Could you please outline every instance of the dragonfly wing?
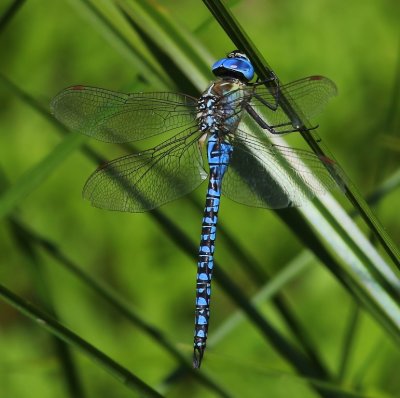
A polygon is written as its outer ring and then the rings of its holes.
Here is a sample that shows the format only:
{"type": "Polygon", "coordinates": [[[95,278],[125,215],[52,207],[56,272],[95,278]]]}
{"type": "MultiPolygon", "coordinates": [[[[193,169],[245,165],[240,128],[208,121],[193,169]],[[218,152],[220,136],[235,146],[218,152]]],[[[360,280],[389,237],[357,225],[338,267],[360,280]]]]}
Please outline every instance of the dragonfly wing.
{"type": "Polygon", "coordinates": [[[241,130],[236,130],[232,158],[222,184],[222,193],[234,201],[250,206],[274,209],[296,206],[300,206],[311,199],[337,187],[336,183],[323,163],[334,169],[335,165],[331,159],[321,159],[311,152],[267,143],[241,130]]]}
{"type": "Polygon", "coordinates": [[[180,133],[156,147],[137,154],[125,156],[110,162],[99,168],[88,180],[83,191],[84,198],[89,200],[93,206],[111,210],[130,212],[141,212],[153,209],[161,205],[178,198],[190,192],[200,185],[208,174],[204,171],[202,157],[198,142],[199,132],[192,129],[180,133]]]}
{"type": "Polygon", "coordinates": [[[312,118],[320,114],[325,108],[331,98],[337,95],[337,88],[334,82],[328,78],[321,76],[310,76],[284,85],[281,90],[284,94],[289,96],[289,99],[293,100],[307,118],[312,118]]]}
{"type": "Polygon", "coordinates": [[[262,85],[252,88],[247,88],[248,92],[244,97],[244,101],[250,101],[251,106],[263,120],[267,125],[273,127],[276,133],[290,132],[291,129],[295,128],[289,118],[280,106],[280,96],[283,95],[290,100],[293,105],[295,110],[299,110],[306,118],[313,118],[322,112],[331,98],[337,94],[337,88],[333,81],[323,76],[310,76],[281,86],[271,93],[269,89],[262,85]],[[269,109],[265,103],[269,104],[272,107],[276,107],[276,110],[269,109]]]}
{"type": "Polygon", "coordinates": [[[158,92],[124,94],[103,89],[83,86],[73,86],[62,91],[51,101],[51,109],[56,118],[70,128],[103,141],[118,143],[140,140],[174,129],[195,124],[197,102],[195,98],[182,94],[158,92]]]}

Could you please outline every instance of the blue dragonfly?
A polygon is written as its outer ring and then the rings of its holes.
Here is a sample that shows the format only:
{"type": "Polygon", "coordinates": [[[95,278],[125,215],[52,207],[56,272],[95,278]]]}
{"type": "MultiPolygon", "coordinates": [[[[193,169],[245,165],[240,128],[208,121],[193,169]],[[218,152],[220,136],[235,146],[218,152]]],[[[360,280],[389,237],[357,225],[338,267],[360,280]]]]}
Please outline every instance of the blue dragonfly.
{"type": "Polygon", "coordinates": [[[300,128],[281,109],[279,95],[282,91],[292,99],[306,117],[311,117],[321,112],[330,98],[337,94],[333,81],[321,76],[311,76],[280,86],[275,80],[275,89],[267,88],[263,82],[250,83],[254,76],[254,68],[246,55],[236,50],[214,63],[212,70],[216,78],[198,99],[184,94],[164,92],[151,92],[124,94],[103,89],[78,85],[65,89],[52,100],[51,106],[54,116],[68,127],[100,140],[113,143],[123,143],[145,139],[163,133],[167,138],[154,148],[119,158],[99,167],[88,179],[82,194],[94,206],[110,210],[129,212],[141,212],[153,209],[193,191],[208,177],[203,164],[203,150],[207,158],[209,167],[206,200],[202,225],[197,267],[193,366],[199,369],[205,350],[209,323],[211,286],[218,215],[221,193],[237,202],[251,206],[275,209],[297,206],[337,186],[327,169],[332,167],[333,161],[306,150],[290,148],[273,142],[273,137],[296,131],[300,128]],[[260,127],[261,135],[246,126],[252,123],[260,127]]]}

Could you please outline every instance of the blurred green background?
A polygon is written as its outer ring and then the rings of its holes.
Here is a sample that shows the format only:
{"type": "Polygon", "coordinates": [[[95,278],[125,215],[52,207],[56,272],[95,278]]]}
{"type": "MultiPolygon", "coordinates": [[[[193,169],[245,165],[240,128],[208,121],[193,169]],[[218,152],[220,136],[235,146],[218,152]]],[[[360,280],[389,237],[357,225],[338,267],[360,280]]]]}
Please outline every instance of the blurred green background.
{"type": "MultiPolygon", "coordinates": [[[[350,0],[346,1],[290,0],[279,1],[249,0],[238,2],[231,9],[257,47],[283,82],[314,74],[328,75],[338,85],[339,95],[318,119],[319,133],[346,172],[365,195],[371,192],[398,168],[399,88],[399,2],[395,0],[350,0]]],[[[14,209],[12,215],[38,234],[49,239],[70,259],[95,278],[104,281],[147,321],[160,330],[190,359],[192,347],[196,252],[189,257],[177,247],[149,214],[125,214],[95,209],[81,199],[81,191],[86,179],[96,166],[77,149],[51,172],[49,176],[14,209]]],[[[0,31],[0,73],[47,108],[51,98],[68,85],[82,84],[126,91],[135,90],[140,83],[142,90],[166,90],[142,82],[143,71],[96,18],[86,2],[30,0],[24,3],[0,31]]],[[[9,218],[3,218],[0,227],[0,282],[19,295],[39,305],[43,287],[37,280],[39,272],[49,289],[53,305],[61,322],[102,350],[155,388],[177,368],[177,362],[145,334],[122,317],[43,250],[34,247],[35,255],[24,250],[12,230],[9,218]]],[[[348,355],[341,379],[342,385],[371,397],[396,397],[400,390],[398,348],[371,316],[357,309],[357,303],[322,264],[312,259],[282,292],[330,371],[337,375],[344,352],[348,355]],[[351,344],[345,348],[345,335],[357,313],[351,344]]],[[[223,340],[208,348],[202,369],[236,397],[318,397],[305,379],[297,375],[246,319],[228,330],[223,340]]],[[[69,397],[63,374],[48,333],[0,301],[0,397],[69,397]]],[[[0,170],[8,184],[13,184],[54,150],[62,138],[56,126],[26,102],[22,101],[2,78],[0,82],[0,170]]],[[[223,200],[220,216],[221,223],[247,252],[272,274],[277,273],[304,250],[297,239],[273,212],[251,208],[223,200]]],[[[234,48],[231,42],[200,1],[158,1],[147,2],[164,13],[181,29],[196,38],[211,61],[219,58],[234,48]]],[[[87,397],[120,397],[137,396],[83,355],[72,350],[87,397]]],[[[163,207],[160,212],[176,220],[190,241],[199,242],[201,215],[185,197],[163,207]]],[[[216,259],[251,298],[260,289],[246,273],[223,237],[218,236],[216,259]]],[[[398,207],[400,193],[395,191],[384,198],[376,209],[382,223],[398,244],[400,234],[398,207]]],[[[210,337],[225,325],[237,308],[214,284],[210,337]]],[[[173,397],[213,397],[217,395],[184,375],[170,386],[166,395],[173,397]]],[[[294,341],[268,300],[260,305],[261,312],[290,340],[294,341]]],[[[86,139],[86,143],[111,160],[123,153],[119,147],[86,139]]],[[[207,187],[204,183],[191,197],[202,201],[207,187]]],[[[13,2],[5,0],[0,3],[0,16],[4,14],[13,2]]],[[[92,2],[101,8],[112,1],[92,2]]],[[[343,198],[339,198],[346,208],[351,209],[343,198]]]]}

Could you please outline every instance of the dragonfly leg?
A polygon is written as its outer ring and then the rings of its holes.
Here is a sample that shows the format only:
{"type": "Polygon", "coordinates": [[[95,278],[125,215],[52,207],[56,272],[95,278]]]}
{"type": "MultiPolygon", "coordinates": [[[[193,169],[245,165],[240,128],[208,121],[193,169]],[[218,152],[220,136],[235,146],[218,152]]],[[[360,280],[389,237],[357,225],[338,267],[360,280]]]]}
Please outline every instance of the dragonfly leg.
{"type": "MultiPolygon", "coordinates": [[[[316,129],[320,126],[318,125],[308,128],[302,127],[300,127],[287,130],[282,130],[278,132],[276,131],[272,133],[278,135],[294,132],[309,131],[311,131],[316,129]]],[[[273,128],[277,127],[281,127],[287,125],[291,125],[291,123],[284,123],[286,124],[272,126],[273,128]]],[[[269,131],[271,131],[270,129],[269,131]]]]}
{"type": "Polygon", "coordinates": [[[253,87],[258,87],[256,86],[264,85],[271,82],[275,82],[275,93],[272,93],[272,87],[268,87],[271,91],[271,93],[275,99],[275,103],[273,104],[270,103],[260,96],[255,92],[253,92],[253,96],[264,105],[266,106],[273,111],[276,111],[279,105],[279,101],[280,85],[279,81],[275,75],[274,73],[273,76],[267,79],[261,81],[260,82],[259,77],[256,82],[252,84],[247,84],[253,87]]]}
{"type": "Polygon", "coordinates": [[[288,122],[275,125],[270,125],[264,121],[256,111],[252,108],[250,104],[246,104],[245,108],[246,110],[253,119],[262,129],[266,129],[267,130],[272,134],[277,135],[294,132],[307,130],[308,131],[318,128],[318,125],[306,129],[300,128],[293,127],[292,122],[288,122]],[[292,126],[293,128],[290,129],[277,131],[276,128],[284,127],[285,126],[292,126]]]}
{"type": "Polygon", "coordinates": [[[274,94],[275,102],[273,105],[264,99],[256,93],[253,94],[254,99],[255,98],[264,105],[273,111],[275,111],[278,109],[279,103],[279,89],[276,94],[275,96],[274,94]]]}
{"type": "Polygon", "coordinates": [[[271,131],[272,128],[263,120],[253,108],[250,104],[246,104],[245,107],[246,110],[249,114],[254,120],[261,128],[266,129],[272,133],[274,133],[275,132],[271,131]]]}
{"type": "MultiPolygon", "coordinates": [[[[264,129],[268,130],[271,134],[275,134],[276,135],[281,134],[281,132],[279,132],[274,129],[275,127],[279,127],[285,125],[291,125],[291,123],[287,123],[280,125],[275,126],[271,126],[263,120],[257,112],[252,108],[250,104],[246,104],[245,108],[246,110],[256,123],[263,129],[264,129]]],[[[295,130],[290,130],[293,131],[295,130]]]]}

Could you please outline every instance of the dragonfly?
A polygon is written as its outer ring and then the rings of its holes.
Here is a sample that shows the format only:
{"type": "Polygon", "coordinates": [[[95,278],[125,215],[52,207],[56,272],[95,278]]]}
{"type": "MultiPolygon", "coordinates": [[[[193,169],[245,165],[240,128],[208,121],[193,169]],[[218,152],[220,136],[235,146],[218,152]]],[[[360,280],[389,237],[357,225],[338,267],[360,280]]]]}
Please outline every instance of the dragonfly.
{"type": "Polygon", "coordinates": [[[282,109],[280,95],[289,96],[305,117],[310,118],[321,112],[332,96],[336,95],[336,86],[330,79],[320,76],[311,76],[283,85],[276,83],[268,86],[262,81],[251,82],[255,74],[251,61],[244,53],[235,50],[213,64],[212,71],[216,78],[198,98],[179,93],[163,92],[121,93],[99,88],[77,85],[64,89],[51,102],[52,112],[58,120],[71,129],[106,142],[123,143],[147,139],[156,135],[165,135],[164,141],[151,149],[121,157],[100,166],[88,179],[83,190],[83,195],[94,207],[125,212],[142,212],[151,210],[187,194],[195,189],[208,177],[208,182],[198,256],[196,288],[193,366],[199,369],[205,351],[209,323],[211,290],[218,216],[222,194],[239,203],[262,208],[277,209],[301,205],[337,186],[328,169],[334,164],[332,160],[303,149],[297,149],[273,142],[273,138],[300,130],[299,126],[282,109]],[[261,134],[247,127],[249,123],[257,126],[261,134]],[[205,157],[208,163],[208,174],[205,167],[205,157]]]}

